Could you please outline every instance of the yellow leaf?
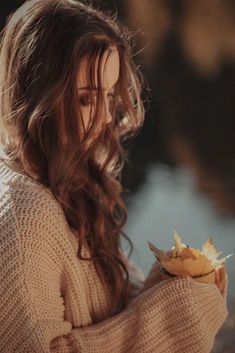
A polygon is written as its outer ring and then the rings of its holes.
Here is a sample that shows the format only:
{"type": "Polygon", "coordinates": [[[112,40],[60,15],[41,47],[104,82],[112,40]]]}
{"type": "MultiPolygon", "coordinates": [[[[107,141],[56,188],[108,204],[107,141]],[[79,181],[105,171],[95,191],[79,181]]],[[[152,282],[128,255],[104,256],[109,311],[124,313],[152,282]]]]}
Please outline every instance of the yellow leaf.
{"type": "Polygon", "coordinates": [[[212,272],[221,268],[226,259],[234,254],[231,254],[219,260],[217,257],[223,252],[218,252],[214,245],[211,237],[202,245],[202,250],[194,248],[189,247],[182,243],[181,239],[178,233],[175,230],[174,234],[175,244],[170,251],[165,252],[155,247],[153,244],[149,243],[149,247],[154,253],[163,268],[170,273],[175,275],[186,274],[192,277],[199,276],[204,276],[212,272]]]}

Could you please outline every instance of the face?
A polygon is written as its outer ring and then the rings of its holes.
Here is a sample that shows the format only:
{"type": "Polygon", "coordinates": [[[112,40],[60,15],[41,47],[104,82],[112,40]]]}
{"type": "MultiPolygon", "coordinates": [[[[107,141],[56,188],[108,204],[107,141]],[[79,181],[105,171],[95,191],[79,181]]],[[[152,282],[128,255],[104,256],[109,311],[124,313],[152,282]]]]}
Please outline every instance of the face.
{"type": "MultiPolygon", "coordinates": [[[[100,116],[101,116],[100,120],[97,124],[94,138],[100,131],[104,125],[109,123],[113,120],[110,112],[111,102],[113,98],[113,94],[115,86],[119,78],[120,65],[119,54],[115,47],[112,47],[105,52],[101,61],[101,87],[98,88],[102,90],[103,100],[100,116]]],[[[96,75],[94,79],[95,87],[89,88],[89,84],[87,76],[87,62],[85,57],[80,66],[78,73],[78,77],[77,84],[78,90],[79,108],[82,116],[85,132],[90,127],[94,113],[96,109],[97,101],[98,75],[98,61],[97,66],[96,75]]]]}

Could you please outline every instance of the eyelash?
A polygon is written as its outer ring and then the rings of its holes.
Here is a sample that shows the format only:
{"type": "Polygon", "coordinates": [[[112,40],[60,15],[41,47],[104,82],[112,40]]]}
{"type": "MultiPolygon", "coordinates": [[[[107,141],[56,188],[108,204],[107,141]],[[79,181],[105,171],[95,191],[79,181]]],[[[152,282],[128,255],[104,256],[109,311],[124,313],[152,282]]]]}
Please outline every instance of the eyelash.
{"type": "MultiPolygon", "coordinates": [[[[79,97],[79,102],[82,106],[86,107],[92,104],[95,104],[96,100],[96,97],[91,95],[92,94],[84,94],[79,97]]],[[[113,100],[115,97],[113,93],[109,93],[108,96],[109,99],[113,100]]]]}
{"type": "Polygon", "coordinates": [[[81,95],[79,98],[79,102],[82,106],[86,107],[92,104],[94,100],[94,98],[92,98],[90,94],[83,94],[85,95],[81,95]]]}

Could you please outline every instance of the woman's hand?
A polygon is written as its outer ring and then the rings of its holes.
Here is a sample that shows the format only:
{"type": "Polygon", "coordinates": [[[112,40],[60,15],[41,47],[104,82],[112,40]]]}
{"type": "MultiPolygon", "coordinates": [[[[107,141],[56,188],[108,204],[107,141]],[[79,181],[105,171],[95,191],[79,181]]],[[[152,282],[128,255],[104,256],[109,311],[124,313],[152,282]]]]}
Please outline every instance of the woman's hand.
{"type": "Polygon", "coordinates": [[[225,296],[227,291],[228,279],[227,271],[225,265],[223,265],[223,267],[217,271],[215,271],[216,278],[216,282],[215,282],[223,297],[224,296],[225,296]]]}

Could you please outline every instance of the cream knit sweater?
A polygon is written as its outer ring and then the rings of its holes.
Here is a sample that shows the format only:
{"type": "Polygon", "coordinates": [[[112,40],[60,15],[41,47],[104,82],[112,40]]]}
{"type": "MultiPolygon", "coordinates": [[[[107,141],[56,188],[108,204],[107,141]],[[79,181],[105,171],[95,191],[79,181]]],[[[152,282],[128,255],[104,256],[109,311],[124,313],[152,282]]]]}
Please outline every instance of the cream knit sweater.
{"type": "MultiPolygon", "coordinates": [[[[154,285],[130,299],[127,308],[117,315],[112,315],[110,310],[112,298],[107,288],[102,285],[91,262],[79,260],[76,255],[78,245],[77,240],[70,230],[61,207],[48,188],[27,176],[21,175],[8,163],[0,161],[0,353],[141,353],[207,353],[211,351],[216,334],[227,317],[226,300],[215,285],[197,283],[187,278],[174,278],[154,285]]],[[[88,248],[83,248],[83,255],[88,255],[88,248]]]]}

